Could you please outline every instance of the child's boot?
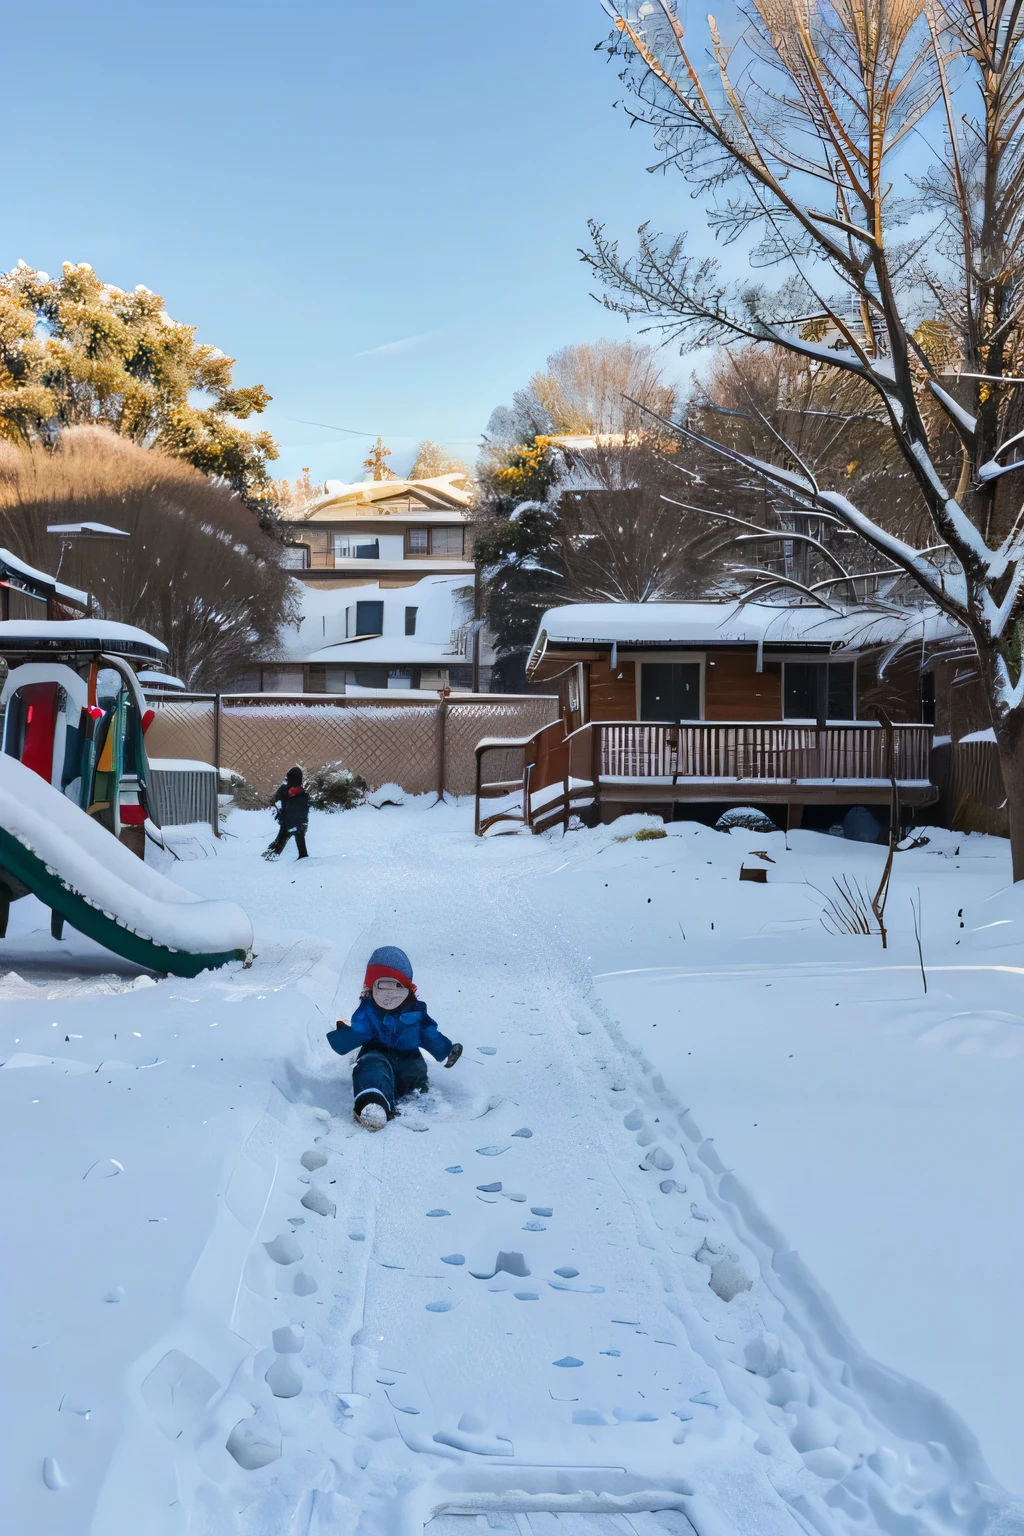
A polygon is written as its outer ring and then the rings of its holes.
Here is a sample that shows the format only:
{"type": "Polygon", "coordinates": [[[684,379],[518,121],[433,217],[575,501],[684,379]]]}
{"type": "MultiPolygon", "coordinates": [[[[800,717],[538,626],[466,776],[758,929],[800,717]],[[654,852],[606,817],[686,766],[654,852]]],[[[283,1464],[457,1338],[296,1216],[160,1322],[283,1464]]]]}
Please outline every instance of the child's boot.
{"type": "Polygon", "coordinates": [[[389,1117],[388,1106],[382,1094],[371,1090],[358,1095],[354,1105],[354,1119],[364,1128],[371,1131],[377,1131],[383,1129],[389,1117]]]}

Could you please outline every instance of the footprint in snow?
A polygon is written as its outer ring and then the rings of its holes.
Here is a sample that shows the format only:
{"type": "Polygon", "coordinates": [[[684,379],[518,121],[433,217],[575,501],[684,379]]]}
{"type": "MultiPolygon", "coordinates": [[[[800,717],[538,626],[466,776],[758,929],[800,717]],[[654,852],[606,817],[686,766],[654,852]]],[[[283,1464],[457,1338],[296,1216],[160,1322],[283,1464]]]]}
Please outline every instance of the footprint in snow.
{"type": "Polygon", "coordinates": [[[510,1148],[507,1145],[503,1146],[493,1145],[476,1149],[478,1155],[490,1157],[494,1157],[502,1154],[510,1148]]]}
{"type": "Polygon", "coordinates": [[[455,1305],[450,1301],[434,1301],[426,1304],[425,1309],[434,1313],[445,1313],[451,1311],[455,1305]]]}
{"type": "Polygon", "coordinates": [[[301,1165],[309,1172],[315,1171],[326,1165],[328,1158],[326,1153],[318,1149],[304,1151],[300,1159],[301,1165]]]}
{"type": "Polygon", "coordinates": [[[497,1048],[493,1046],[478,1046],[477,1049],[479,1053],[488,1056],[493,1056],[497,1054],[497,1048]]]}
{"type": "Polygon", "coordinates": [[[278,1265],[286,1266],[296,1262],[304,1256],[297,1242],[293,1233],[280,1233],[273,1239],[263,1245],[270,1259],[278,1265]]]}
{"type": "Polygon", "coordinates": [[[522,1231],[531,1232],[541,1232],[547,1230],[546,1226],[542,1223],[537,1221],[532,1220],[523,1225],[522,1231]]]}
{"type": "Polygon", "coordinates": [[[552,1218],[553,1214],[553,1208],[547,1207],[531,1207],[531,1215],[538,1217],[552,1218]]]}
{"type": "Polygon", "coordinates": [[[519,1278],[528,1278],[530,1273],[522,1253],[514,1251],[499,1251],[491,1272],[470,1272],[473,1278],[481,1280],[491,1280],[500,1272],[505,1272],[519,1278]]]}
{"type": "Polygon", "coordinates": [[[431,1218],[447,1217],[451,1214],[448,1210],[441,1208],[436,1208],[428,1211],[426,1215],[431,1218]]]}
{"type": "Polygon", "coordinates": [[[460,1266],[465,1263],[465,1257],[461,1254],[456,1253],[445,1256],[441,1256],[441,1262],[449,1265],[460,1266]]]}
{"type": "Polygon", "coordinates": [[[577,1269],[570,1266],[564,1266],[554,1270],[554,1274],[564,1279],[571,1279],[576,1278],[580,1273],[577,1269]]]}
{"type": "Polygon", "coordinates": [[[573,1368],[580,1367],[584,1364],[579,1358],[568,1355],[553,1362],[554,1366],[561,1368],[573,1368]]]}
{"type": "Polygon", "coordinates": [[[526,1126],[511,1133],[512,1137],[519,1138],[528,1139],[532,1138],[533,1134],[532,1130],[526,1126]]]}
{"type": "Polygon", "coordinates": [[[450,1174],[458,1174],[463,1172],[461,1165],[454,1165],[446,1168],[445,1171],[450,1174]]]}
{"type": "Polygon", "coordinates": [[[478,1191],[485,1193],[498,1193],[502,1191],[502,1181],[494,1182],[477,1186],[478,1191]]]}
{"type": "Polygon", "coordinates": [[[520,1301],[535,1301],[539,1300],[539,1294],[535,1292],[514,1292],[514,1298],[520,1301]]]}

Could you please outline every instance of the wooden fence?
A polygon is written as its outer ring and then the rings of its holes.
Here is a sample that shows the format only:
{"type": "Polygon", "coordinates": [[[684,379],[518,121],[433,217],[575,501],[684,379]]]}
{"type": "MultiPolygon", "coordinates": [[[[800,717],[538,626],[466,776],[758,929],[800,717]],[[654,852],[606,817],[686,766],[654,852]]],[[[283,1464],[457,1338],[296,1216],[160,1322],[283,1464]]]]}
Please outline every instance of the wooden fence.
{"type": "MultiPolygon", "coordinates": [[[[145,738],[150,757],[193,759],[238,771],[262,794],[270,794],[293,762],[310,772],[336,760],[366,779],[372,788],[394,782],[409,793],[444,792],[456,795],[473,794],[475,782],[474,748],[481,738],[499,733],[517,738],[531,735],[558,713],[558,699],[543,695],[454,695],[440,701],[315,695],[151,695],[148,700],[155,715],[145,738]]],[[[505,751],[507,773],[520,772],[522,752],[505,751]]]]}
{"type": "Polygon", "coordinates": [[[994,741],[978,740],[944,744],[935,748],[932,755],[932,775],[941,792],[937,815],[940,824],[962,832],[981,832],[1004,837],[1009,836],[1009,818],[997,747],[994,741]]]}

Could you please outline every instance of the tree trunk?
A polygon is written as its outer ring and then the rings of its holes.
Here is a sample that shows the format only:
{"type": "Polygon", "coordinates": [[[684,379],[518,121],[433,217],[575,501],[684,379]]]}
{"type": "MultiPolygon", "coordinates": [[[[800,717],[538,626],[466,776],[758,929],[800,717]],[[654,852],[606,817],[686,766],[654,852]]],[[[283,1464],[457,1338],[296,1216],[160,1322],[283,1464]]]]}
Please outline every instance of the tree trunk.
{"type": "Polygon", "coordinates": [[[995,727],[1000,764],[1008,811],[1012,862],[1012,878],[1014,882],[1024,881],[1024,709],[1018,708],[1008,715],[995,727]]]}

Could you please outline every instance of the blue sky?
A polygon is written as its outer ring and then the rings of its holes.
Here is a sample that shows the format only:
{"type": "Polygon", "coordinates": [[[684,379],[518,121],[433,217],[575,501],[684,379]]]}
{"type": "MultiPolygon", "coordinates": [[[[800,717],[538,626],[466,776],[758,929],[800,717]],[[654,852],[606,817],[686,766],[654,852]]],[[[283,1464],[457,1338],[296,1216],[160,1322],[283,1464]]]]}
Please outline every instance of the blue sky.
{"type": "MultiPolygon", "coordinates": [[[[34,67],[6,71],[7,137],[0,259],[58,271],[62,260],[89,261],[103,278],[125,287],[141,282],[164,295],[170,313],[237,358],[236,381],[265,383],[275,399],[262,419],[281,443],[280,473],[309,465],[315,478],[357,478],[368,440],[302,424],[316,421],[384,435],[401,470],[419,437],[436,438],[470,460],[488,415],[559,346],[626,330],[590,298],[592,280],[576,254],[593,215],[628,240],[645,217],[667,231],[703,221],[680,176],[650,176],[651,141],[612,106],[622,90],[613,65],[593,48],[608,32],[598,0],[393,0],[389,3],[164,0],[156,5],[53,2],[41,22],[33,6],[13,6],[4,20],[8,58],[34,60],[34,67]]],[[[686,378],[691,364],[672,356],[670,370],[686,378]]]]}

